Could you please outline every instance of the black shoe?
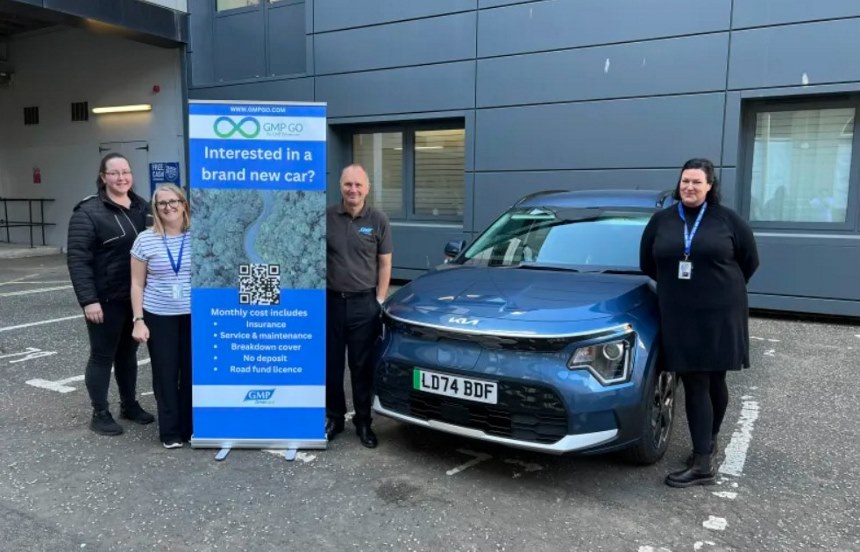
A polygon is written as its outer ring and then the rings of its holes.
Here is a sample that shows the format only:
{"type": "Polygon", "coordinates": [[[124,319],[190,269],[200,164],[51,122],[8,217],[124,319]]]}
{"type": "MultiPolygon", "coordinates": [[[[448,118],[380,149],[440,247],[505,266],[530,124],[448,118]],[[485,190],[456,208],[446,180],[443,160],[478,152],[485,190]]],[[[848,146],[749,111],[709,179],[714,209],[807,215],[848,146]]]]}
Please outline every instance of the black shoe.
{"type": "Polygon", "coordinates": [[[147,412],[140,406],[139,402],[135,401],[133,403],[121,405],[120,418],[126,419],[139,424],[144,425],[152,423],[155,419],[153,415],[147,412]]]}
{"type": "Polygon", "coordinates": [[[326,437],[328,441],[332,441],[336,435],[344,431],[344,423],[342,420],[339,422],[332,418],[326,418],[325,429],[326,437]]]}
{"type": "MultiPolygon", "coordinates": [[[[711,447],[711,454],[712,462],[716,463],[716,457],[719,451],[718,442],[718,437],[716,434],[712,436],[711,447]]],[[[695,455],[692,451],[685,461],[685,465],[689,468],[693,465],[695,455]]]]}
{"type": "Polygon", "coordinates": [[[378,444],[378,440],[376,435],[372,430],[369,424],[367,425],[356,425],[356,434],[358,435],[362,445],[368,448],[376,448],[378,444]]]}
{"type": "Polygon", "coordinates": [[[94,432],[101,435],[115,436],[123,433],[123,428],[113,418],[109,410],[94,410],[89,428],[94,432]]]}
{"type": "Polygon", "coordinates": [[[684,488],[696,485],[710,485],[716,482],[715,472],[712,463],[712,457],[710,454],[706,455],[695,454],[692,466],[684,470],[672,473],[667,476],[665,483],[670,486],[680,488],[684,488]]]}

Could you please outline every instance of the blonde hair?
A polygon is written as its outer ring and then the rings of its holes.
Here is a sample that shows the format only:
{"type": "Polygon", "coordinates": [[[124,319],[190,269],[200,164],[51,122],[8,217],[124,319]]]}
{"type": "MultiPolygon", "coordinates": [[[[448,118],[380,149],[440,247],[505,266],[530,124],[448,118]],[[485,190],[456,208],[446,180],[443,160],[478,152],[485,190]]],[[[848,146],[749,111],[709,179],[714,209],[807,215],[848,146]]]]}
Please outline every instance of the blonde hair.
{"type": "Polygon", "coordinates": [[[190,227],[190,206],[184,193],[179,187],[170,183],[159,185],[154,192],[151,199],[151,209],[153,213],[153,231],[157,234],[162,235],[166,234],[160,218],[160,214],[156,204],[158,193],[162,191],[174,193],[180,200],[184,206],[182,232],[187,231],[190,227]]]}

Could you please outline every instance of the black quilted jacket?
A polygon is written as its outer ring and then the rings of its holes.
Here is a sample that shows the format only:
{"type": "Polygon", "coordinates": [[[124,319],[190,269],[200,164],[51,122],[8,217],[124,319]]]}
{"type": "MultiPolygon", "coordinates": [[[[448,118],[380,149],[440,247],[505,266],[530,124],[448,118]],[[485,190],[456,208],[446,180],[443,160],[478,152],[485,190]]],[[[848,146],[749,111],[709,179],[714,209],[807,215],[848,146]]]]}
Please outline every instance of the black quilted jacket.
{"type": "Polygon", "coordinates": [[[130,251],[136,237],[151,221],[150,210],[146,200],[130,192],[131,206],[127,209],[111,201],[103,190],[96,195],[87,197],[75,207],[69,223],[67,244],[68,250],[67,262],[71,280],[79,303],[83,306],[94,303],[115,300],[128,300],[130,296],[130,251]]]}

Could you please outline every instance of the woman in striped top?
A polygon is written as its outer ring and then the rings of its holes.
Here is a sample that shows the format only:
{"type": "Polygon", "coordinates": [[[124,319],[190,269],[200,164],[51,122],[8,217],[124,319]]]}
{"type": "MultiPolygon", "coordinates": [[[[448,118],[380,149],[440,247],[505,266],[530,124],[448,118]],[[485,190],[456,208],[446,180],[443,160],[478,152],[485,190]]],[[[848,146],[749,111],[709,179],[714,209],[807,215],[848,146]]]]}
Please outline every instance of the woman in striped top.
{"type": "Polygon", "coordinates": [[[152,199],[152,210],[155,214],[153,227],[141,233],[135,241],[131,251],[131,298],[134,317],[133,337],[136,341],[147,344],[151,360],[153,386],[158,412],[159,436],[165,448],[181,448],[192,436],[191,371],[190,260],[191,256],[190,213],[187,198],[176,185],[166,184],[157,188],[152,199]]]}

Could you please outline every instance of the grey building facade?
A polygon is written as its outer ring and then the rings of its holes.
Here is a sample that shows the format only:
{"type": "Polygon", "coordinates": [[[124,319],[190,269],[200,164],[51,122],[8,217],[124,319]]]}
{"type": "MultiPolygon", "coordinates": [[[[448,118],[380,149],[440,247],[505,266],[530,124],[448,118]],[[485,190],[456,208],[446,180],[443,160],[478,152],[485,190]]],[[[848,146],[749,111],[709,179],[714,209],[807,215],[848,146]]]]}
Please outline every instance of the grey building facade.
{"type": "Polygon", "coordinates": [[[860,290],[855,273],[860,264],[860,143],[856,114],[860,106],[860,3],[855,0],[537,0],[189,0],[188,95],[192,99],[325,101],[329,116],[329,191],[334,201],[340,167],[355,159],[370,168],[374,203],[386,209],[395,226],[395,277],[412,277],[438,263],[447,240],[473,238],[520,196],[543,189],[633,188],[668,189],[675,185],[680,165],[690,157],[708,157],[719,166],[724,202],[746,217],[755,229],[762,265],[750,286],[752,307],[794,311],[860,316],[860,290]]]}

